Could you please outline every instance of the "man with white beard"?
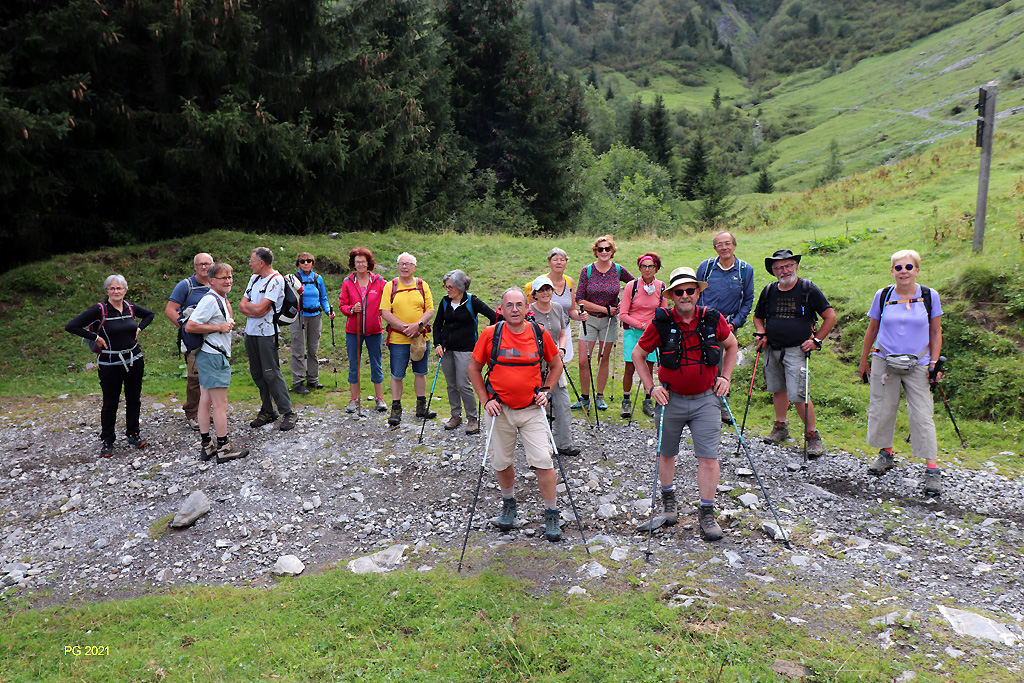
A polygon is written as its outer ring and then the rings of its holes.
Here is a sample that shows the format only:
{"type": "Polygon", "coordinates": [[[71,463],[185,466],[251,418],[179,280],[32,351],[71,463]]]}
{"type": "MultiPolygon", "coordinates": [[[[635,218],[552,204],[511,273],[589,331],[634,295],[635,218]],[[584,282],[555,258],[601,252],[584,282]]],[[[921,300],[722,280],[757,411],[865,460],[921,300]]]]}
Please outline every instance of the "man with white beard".
{"type": "Polygon", "coordinates": [[[817,429],[813,405],[805,396],[807,361],[812,351],[821,349],[823,341],[836,323],[836,314],[822,292],[811,281],[797,277],[801,255],[794,255],[791,250],[782,249],[765,259],[765,269],[777,279],[762,290],[755,308],[753,319],[757,349],[766,351],[765,377],[768,391],[772,392],[775,420],[772,431],[765,439],[765,443],[778,444],[789,438],[787,415],[789,403],[792,399],[798,414],[805,422],[807,457],[819,457],[826,452],[817,429]],[[818,315],[823,319],[820,329],[814,329],[818,315]]]}

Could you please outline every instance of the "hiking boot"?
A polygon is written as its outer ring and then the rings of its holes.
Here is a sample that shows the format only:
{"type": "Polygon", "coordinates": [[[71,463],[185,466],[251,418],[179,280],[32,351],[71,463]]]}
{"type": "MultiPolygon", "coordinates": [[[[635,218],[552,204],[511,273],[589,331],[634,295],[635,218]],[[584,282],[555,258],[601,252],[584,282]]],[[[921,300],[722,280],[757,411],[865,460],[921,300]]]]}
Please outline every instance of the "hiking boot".
{"type": "Polygon", "coordinates": [[[515,498],[503,498],[503,507],[498,519],[498,527],[501,531],[506,532],[512,528],[516,516],[517,506],[515,498]]]}
{"type": "Polygon", "coordinates": [[[580,454],[580,449],[574,446],[571,446],[563,448],[559,447],[557,450],[559,455],[563,455],[569,457],[574,457],[580,454]]]}
{"type": "Polygon", "coordinates": [[[788,439],[790,435],[788,427],[788,422],[776,420],[772,429],[768,436],[763,439],[766,444],[777,445],[788,439]]]}
{"type": "Polygon", "coordinates": [[[398,426],[401,422],[402,412],[401,401],[393,400],[392,402],[391,413],[387,421],[389,426],[398,426]]]}
{"type": "Polygon", "coordinates": [[[197,418],[193,417],[194,418],[187,418],[187,423],[190,429],[197,432],[200,430],[199,423],[197,418]]]}
{"type": "Polygon", "coordinates": [[[427,403],[427,398],[420,395],[417,399],[417,403],[415,417],[422,419],[424,418],[431,419],[436,417],[436,411],[428,410],[427,403]]]}
{"type": "Polygon", "coordinates": [[[544,514],[544,532],[546,539],[550,542],[556,542],[561,540],[560,517],[560,512],[556,509],[547,509],[544,514]]]}
{"type": "Polygon", "coordinates": [[[455,430],[461,425],[463,421],[461,416],[451,416],[443,425],[444,429],[447,431],[455,430]]]}
{"type": "Polygon", "coordinates": [[[272,412],[269,413],[260,411],[254,420],[249,423],[251,428],[259,428],[272,423],[277,419],[277,415],[272,412]]]}
{"type": "Polygon", "coordinates": [[[323,389],[325,387],[317,380],[313,380],[308,382],[307,380],[306,385],[308,389],[313,390],[323,389]]]}
{"type": "Polygon", "coordinates": [[[233,460],[248,457],[249,450],[234,447],[229,441],[216,450],[216,463],[221,464],[233,460]]]}
{"type": "Polygon", "coordinates": [[[723,424],[730,425],[734,424],[732,417],[728,411],[721,411],[721,420],[723,424]]]}
{"type": "Polygon", "coordinates": [[[878,476],[882,475],[889,470],[895,468],[894,454],[891,449],[881,449],[877,458],[867,469],[868,473],[878,476]]]}
{"type": "Polygon", "coordinates": [[[304,383],[299,383],[292,386],[292,392],[296,393],[300,395],[309,395],[310,391],[304,383]]]}
{"type": "Polygon", "coordinates": [[[127,438],[129,445],[134,447],[138,449],[142,449],[147,445],[147,441],[141,437],[139,433],[129,434],[127,438]]]}
{"type": "Polygon", "coordinates": [[[113,453],[113,442],[102,442],[100,454],[102,458],[107,458],[112,457],[113,453]]]}
{"type": "Polygon", "coordinates": [[[662,490],[661,494],[666,525],[673,525],[677,523],[678,519],[678,514],[677,503],[674,490],[662,490]]]}
{"type": "Polygon", "coordinates": [[[631,418],[631,407],[630,400],[627,396],[622,399],[620,416],[624,418],[631,418]]]}
{"type": "Polygon", "coordinates": [[[643,413],[649,417],[653,418],[655,414],[654,404],[652,399],[648,394],[643,400],[642,407],[643,413]]]}
{"type": "Polygon", "coordinates": [[[598,393],[595,397],[595,405],[598,410],[607,410],[608,406],[603,395],[598,393]]]}
{"type": "Polygon", "coordinates": [[[577,410],[581,409],[585,410],[589,413],[590,403],[589,397],[585,398],[580,398],[574,403],[570,406],[571,410],[577,410]]]}
{"type": "Polygon", "coordinates": [[[218,448],[215,441],[212,439],[201,446],[199,454],[199,459],[204,462],[210,460],[217,454],[218,448]]]}
{"type": "Polygon", "coordinates": [[[352,399],[348,404],[344,412],[351,414],[357,412],[360,403],[358,399],[352,399]]]}
{"type": "Polygon", "coordinates": [[[816,429],[812,431],[807,431],[805,434],[807,453],[808,458],[817,458],[825,454],[826,451],[819,433],[816,429]]]}
{"type": "Polygon", "coordinates": [[[297,414],[293,411],[285,414],[284,415],[279,426],[279,431],[288,431],[294,428],[297,421],[297,414]]]}
{"type": "Polygon", "coordinates": [[[940,496],[942,487],[941,482],[941,470],[938,468],[926,468],[924,480],[925,491],[926,495],[933,496],[940,496]]]}
{"type": "Polygon", "coordinates": [[[466,428],[465,433],[468,435],[474,435],[479,434],[481,430],[480,425],[479,419],[473,418],[469,418],[466,423],[466,428]]]}
{"type": "Polygon", "coordinates": [[[377,412],[383,412],[387,411],[387,404],[385,400],[381,397],[375,397],[374,402],[375,400],[375,408],[377,412]]]}
{"type": "Polygon", "coordinates": [[[713,506],[701,505],[699,509],[699,523],[702,534],[707,541],[716,541],[722,539],[724,534],[722,529],[716,519],[713,506]]]}

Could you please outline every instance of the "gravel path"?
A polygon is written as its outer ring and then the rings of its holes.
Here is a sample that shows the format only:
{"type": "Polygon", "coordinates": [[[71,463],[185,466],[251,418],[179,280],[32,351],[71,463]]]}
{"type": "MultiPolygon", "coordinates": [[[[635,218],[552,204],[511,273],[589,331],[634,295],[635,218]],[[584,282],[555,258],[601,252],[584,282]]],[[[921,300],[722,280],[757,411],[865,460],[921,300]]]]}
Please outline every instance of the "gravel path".
{"type": "MultiPolygon", "coordinates": [[[[406,422],[397,431],[387,427],[383,413],[364,413],[363,419],[334,409],[301,408],[297,429],[281,433],[273,425],[252,431],[244,424],[256,411],[234,405],[229,430],[253,453],[246,459],[218,466],[196,460],[197,437],[186,429],[177,405],[143,400],[143,424],[150,446],[131,453],[120,439],[113,458],[98,461],[98,396],[6,403],[0,422],[3,463],[0,479],[0,583],[36,605],[145,594],[172,585],[260,585],[273,581],[272,567],[281,555],[296,555],[311,572],[398,544],[409,545],[405,561],[421,570],[456,567],[484,447],[484,437],[442,431],[440,419],[429,422],[422,445],[416,444],[420,423],[406,422]],[[151,537],[153,523],[175,513],[194,490],[204,491],[213,509],[191,527],[151,537]]],[[[1024,525],[1022,480],[998,475],[992,462],[984,470],[945,469],[945,492],[938,500],[922,496],[921,467],[898,457],[898,468],[882,477],[866,475],[864,457],[835,451],[801,469],[799,443],[782,448],[751,441],[753,460],[792,540],[791,548],[769,538],[761,523],[773,519],[746,457],[734,457],[736,436],[723,437],[719,502],[727,537],[713,546],[700,540],[692,505],[696,499],[694,469],[684,446],[676,476],[682,514],[679,524],[654,533],[652,562],[643,562],[647,539],[634,528],[647,519],[652,485],[653,437],[651,429],[602,422],[601,447],[577,412],[575,430],[583,456],[563,459],[592,553],[585,561],[552,562],[558,569],[538,582],[538,590],[563,592],[626,575],[664,591],[658,573],[692,566],[721,589],[759,592],[758,600],[771,599],[785,586],[807,593],[799,608],[776,616],[801,622],[834,622],[833,610],[860,606],[888,620],[866,635],[883,648],[935,647],[935,657],[996,657],[1012,672],[1024,671],[1024,593],[1019,576],[1024,525]],[[938,605],[983,612],[1005,626],[1015,646],[960,636],[952,650],[929,635],[916,645],[894,641],[908,612],[941,620],[938,605]],[[738,501],[745,492],[757,497],[751,508],[738,501]]],[[[505,535],[486,523],[501,507],[492,474],[485,477],[465,567],[474,572],[512,546],[571,560],[566,550],[582,545],[577,527],[567,523],[562,544],[548,544],[541,535],[541,501],[529,470],[521,470],[516,488],[522,525],[505,535]]],[[[675,596],[670,588],[665,599],[694,600],[708,596],[675,596]]],[[[568,500],[562,494],[563,518],[571,521],[568,500]]]]}

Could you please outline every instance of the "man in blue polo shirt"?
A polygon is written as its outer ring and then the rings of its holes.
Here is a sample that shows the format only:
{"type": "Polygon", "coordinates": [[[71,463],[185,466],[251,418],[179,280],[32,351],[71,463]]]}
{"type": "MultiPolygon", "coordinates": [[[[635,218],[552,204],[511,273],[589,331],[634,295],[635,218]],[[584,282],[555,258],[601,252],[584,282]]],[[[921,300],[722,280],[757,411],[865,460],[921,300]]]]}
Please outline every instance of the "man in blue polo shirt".
{"type": "MultiPolygon", "coordinates": [[[[189,309],[193,309],[210,290],[210,285],[207,270],[213,263],[213,257],[207,253],[198,253],[193,260],[194,275],[179,281],[172,291],[164,312],[166,317],[178,328],[183,324],[182,314],[189,309]]],[[[186,399],[182,407],[189,425],[194,432],[200,430],[197,415],[200,399],[200,387],[198,374],[195,363],[196,350],[185,352],[187,372],[186,387],[186,399]]]]}

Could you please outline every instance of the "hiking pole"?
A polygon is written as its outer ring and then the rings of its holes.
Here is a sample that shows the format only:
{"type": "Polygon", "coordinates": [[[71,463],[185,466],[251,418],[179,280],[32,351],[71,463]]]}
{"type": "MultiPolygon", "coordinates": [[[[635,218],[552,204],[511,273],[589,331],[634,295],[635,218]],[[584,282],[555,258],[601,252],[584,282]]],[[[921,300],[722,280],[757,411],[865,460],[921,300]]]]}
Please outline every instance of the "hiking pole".
{"type": "MultiPolygon", "coordinates": [[[[588,411],[584,411],[585,418],[592,433],[598,442],[601,454],[603,460],[607,460],[607,456],[604,447],[603,442],[601,438],[590,419],[589,413],[588,411]]],[[[582,401],[579,394],[571,377],[566,371],[564,374],[578,401],[582,401]]]]}
{"type": "Polygon", "coordinates": [[[484,454],[482,459],[475,493],[473,502],[471,506],[470,514],[463,545],[461,551],[457,573],[461,572],[462,565],[475,510],[478,500],[484,472],[494,427],[494,419],[492,416],[490,427],[488,428],[484,454]]]}
{"type": "MultiPolygon", "coordinates": [[[[751,380],[749,385],[748,392],[742,424],[740,432],[741,434],[745,432],[745,424],[747,417],[754,384],[756,377],[761,350],[758,348],[755,358],[755,363],[752,374],[751,380]]],[[[737,449],[734,457],[738,456],[740,451],[740,447],[737,443],[737,449]]]]}
{"type": "Polygon", "coordinates": [[[362,419],[361,406],[362,401],[361,392],[361,352],[363,344],[363,325],[364,317],[361,310],[357,315],[359,316],[359,323],[357,326],[357,364],[356,368],[357,384],[357,418],[362,419]]]}
{"type": "Polygon", "coordinates": [[[784,542],[787,547],[792,548],[791,544],[785,533],[775,508],[758,472],[748,446],[735,422],[727,397],[721,396],[719,398],[733,421],[733,426],[736,431],[739,441],[746,454],[751,468],[754,473],[760,488],[771,511],[782,536],[784,542]]]}
{"type": "MultiPolygon", "coordinates": [[[[946,398],[945,394],[937,379],[931,386],[933,390],[937,389],[947,411],[947,413],[953,425],[957,435],[961,442],[962,447],[967,448],[966,442],[962,436],[956,422],[955,418],[946,398]]],[[[947,360],[945,356],[940,356],[936,365],[936,373],[941,372],[944,365],[947,360]]]]}
{"type": "Polygon", "coordinates": [[[554,456],[560,470],[565,487],[575,519],[579,528],[586,552],[590,556],[590,551],[582,527],[582,520],[577,509],[571,492],[571,488],[562,463],[559,452],[550,427],[545,418],[544,422],[554,454],[554,456]]]}
{"type": "Polygon", "coordinates": [[[436,387],[437,378],[441,363],[441,358],[438,358],[435,369],[435,374],[431,385],[430,398],[429,398],[425,408],[423,421],[418,439],[418,444],[422,444],[422,439],[429,412],[430,405],[434,391],[436,387]]]}
{"type": "MultiPolygon", "coordinates": [[[[583,338],[587,347],[587,355],[588,372],[591,390],[596,395],[596,389],[593,372],[591,355],[592,351],[592,347],[590,341],[586,339],[587,335],[587,328],[586,321],[581,321],[583,330],[583,338]]],[[[584,405],[582,401],[582,397],[578,395],[577,400],[585,412],[589,414],[590,405],[584,405]]],[[[597,423],[597,428],[600,429],[599,417],[596,413],[595,408],[595,419],[597,423]]],[[[580,312],[586,312],[582,304],[580,304],[580,312]]]]}
{"type": "Polygon", "coordinates": [[[632,415],[635,411],[635,405],[638,400],[641,393],[643,393],[643,387],[642,382],[639,381],[639,374],[637,373],[637,384],[640,385],[637,391],[637,393],[632,402],[629,416],[627,422],[627,429],[630,425],[632,420],[632,415]]]}
{"type": "Polygon", "coordinates": [[[807,435],[809,427],[809,412],[810,408],[809,391],[809,363],[811,352],[805,352],[805,366],[804,370],[805,382],[805,410],[803,418],[804,425],[803,456],[803,462],[805,468],[808,462],[807,447],[807,435]]]}
{"type": "Polygon", "coordinates": [[[654,522],[654,513],[656,501],[656,495],[660,465],[660,453],[661,447],[663,418],[666,406],[660,406],[657,428],[657,440],[652,488],[652,495],[651,520],[649,524],[647,547],[645,554],[645,562],[649,563],[652,555],[651,546],[651,542],[655,525],[654,522]]]}
{"type": "Polygon", "coordinates": [[[334,322],[334,318],[329,318],[331,327],[332,347],[332,348],[336,348],[335,337],[334,322]]]}
{"type": "MultiPolygon", "coordinates": [[[[601,366],[607,361],[611,367],[611,378],[606,377],[606,383],[605,388],[614,386],[614,364],[612,366],[611,353],[608,353],[608,332],[613,328],[611,315],[609,316],[605,332],[603,341],[600,342],[600,349],[598,361],[599,366],[598,371],[598,379],[600,377],[601,366]]],[[[595,394],[595,398],[597,393],[603,393],[603,391],[597,392],[594,386],[595,394]]],[[[610,394],[608,398],[614,401],[614,397],[610,394]]],[[[595,408],[596,406],[596,397],[595,399],[595,408]]],[[[613,351],[614,345],[611,346],[613,351]]]]}

